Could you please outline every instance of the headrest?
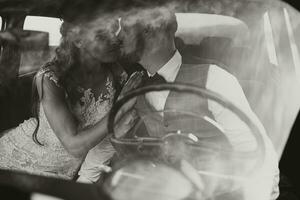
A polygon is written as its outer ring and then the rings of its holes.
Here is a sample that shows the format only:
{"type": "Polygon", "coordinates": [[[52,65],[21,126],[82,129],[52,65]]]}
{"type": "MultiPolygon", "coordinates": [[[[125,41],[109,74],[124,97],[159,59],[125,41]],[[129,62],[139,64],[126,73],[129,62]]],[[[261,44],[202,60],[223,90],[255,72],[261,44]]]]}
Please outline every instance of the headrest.
{"type": "Polygon", "coordinates": [[[19,45],[20,48],[24,51],[39,50],[43,50],[49,46],[49,33],[47,32],[37,31],[27,30],[23,30],[11,29],[13,30],[1,31],[0,34],[0,43],[3,41],[7,42],[7,43],[19,45]]]}
{"type": "Polygon", "coordinates": [[[232,39],[233,43],[238,45],[242,45],[245,40],[246,40],[249,33],[249,29],[247,25],[242,21],[236,18],[228,16],[218,15],[213,14],[191,13],[175,13],[177,19],[178,27],[176,34],[176,36],[182,38],[185,44],[199,44],[204,37],[223,37],[232,39]]]}

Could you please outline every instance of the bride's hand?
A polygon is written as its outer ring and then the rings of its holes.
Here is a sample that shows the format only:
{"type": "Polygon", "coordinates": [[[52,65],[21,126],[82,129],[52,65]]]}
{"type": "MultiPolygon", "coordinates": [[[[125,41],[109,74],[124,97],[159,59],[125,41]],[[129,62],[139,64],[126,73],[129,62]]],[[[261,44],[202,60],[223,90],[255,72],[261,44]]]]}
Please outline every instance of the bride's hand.
{"type": "Polygon", "coordinates": [[[129,78],[122,89],[122,90],[118,98],[118,100],[124,96],[126,95],[126,93],[130,92],[130,91],[135,89],[140,86],[141,82],[142,82],[143,72],[134,72],[129,78]]]}
{"type": "MultiPolygon", "coordinates": [[[[136,103],[136,97],[126,102],[128,103],[124,104],[117,114],[115,119],[115,127],[114,131],[115,133],[115,137],[119,138],[125,135],[135,124],[137,122],[138,116],[135,109],[134,110],[134,106],[136,103]]],[[[126,93],[130,92],[131,90],[135,89],[141,84],[142,80],[143,73],[141,72],[134,72],[130,77],[122,89],[122,90],[118,98],[118,100],[126,95],[126,93]]]]}
{"type": "Polygon", "coordinates": [[[135,124],[137,122],[138,116],[134,107],[134,106],[136,102],[136,97],[135,97],[122,106],[122,107],[118,112],[115,119],[114,131],[116,139],[117,138],[119,138],[125,135],[135,124]]]}

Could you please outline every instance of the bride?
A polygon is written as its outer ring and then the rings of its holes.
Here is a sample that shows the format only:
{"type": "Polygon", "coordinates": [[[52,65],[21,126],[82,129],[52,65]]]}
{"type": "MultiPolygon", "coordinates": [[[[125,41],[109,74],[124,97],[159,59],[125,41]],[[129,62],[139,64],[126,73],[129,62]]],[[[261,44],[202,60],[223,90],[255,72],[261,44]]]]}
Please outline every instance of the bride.
{"type": "MultiPolygon", "coordinates": [[[[77,20],[63,23],[61,29],[62,39],[60,45],[56,50],[56,54],[53,60],[44,65],[36,74],[33,85],[35,97],[34,111],[35,117],[26,120],[17,127],[0,134],[0,168],[5,169],[22,171],[34,174],[57,177],[67,179],[74,179],[80,166],[89,150],[96,147],[101,154],[98,159],[105,161],[113,151],[107,131],[107,114],[127,77],[121,66],[115,62],[119,54],[119,44],[116,37],[117,21],[111,17],[91,17],[84,16],[77,20]]],[[[136,100],[132,100],[123,110],[124,115],[117,120],[116,125],[118,132],[126,132],[133,124],[135,117],[132,107],[136,100]]]]}

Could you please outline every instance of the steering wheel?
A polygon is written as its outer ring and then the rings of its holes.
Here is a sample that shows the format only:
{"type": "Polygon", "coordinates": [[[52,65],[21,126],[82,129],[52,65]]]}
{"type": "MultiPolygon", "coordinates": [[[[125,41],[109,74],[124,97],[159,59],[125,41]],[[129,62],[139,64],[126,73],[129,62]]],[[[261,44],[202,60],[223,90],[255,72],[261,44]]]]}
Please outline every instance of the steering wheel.
{"type": "MultiPolygon", "coordinates": [[[[195,155],[199,155],[199,152],[203,153],[203,150],[210,151],[219,151],[220,155],[227,158],[226,162],[236,162],[238,159],[241,164],[245,158],[256,159],[255,164],[252,163],[247,172],[248,175],[254,172],[263,162],[265,155],[265,147],[260,130],[251,119],[241,109],[225,98],[218,94],[205,88],[201,88],[191,84],[175,83],[166,83],[162,84],[156,84],[138,88],[128,93],[122,98],[116,102],[110,112],[108,123],[108,130],[112,135],[111,141],[117,150],[122,147],[120,151],[125,148],[134,149],[141,154],[146,148],[145,152],[150,152],[146,149],[156,149],[155,155],[162,153],[161,149],[165,149],[166,146],[175,145],[185,145],[194,152],[196,151],[195,155]],[[128,101],[137,96],[156,91],[163,91],[166,90],[196,95],[201,98],[206,98],[211,101],[215,102],[228,109],[233,113],[248,126],[255,139],[257,144],[255,149],[250,151],[239,151],[228,148],[221,149],[216,145],[210,145],[213,143],[208,143],[200,138],[197,138],[193,133],[172,132],[168,133],[162,137],[141,137],[135,136],[131,138],[122,137],[118,139],[115,135],[114,130],[114,123],[116,115],[121,107],[128,101]]],[[[213,123],[209,123],[213,126],[217,126],[213,123]]]]}
{"type": "MultiPolygon", "coordinates": [[[[179,83],[165,83],[138,88],[128,93],[122,98],[116,102],[109,115],[108,129],[112,136],[111,141],[116,150],[122,155],[135,152],[125,162],[121,161],[121,164],[113,166],[113,171],[108,177],[104,184],[107,192],[114,199],[194,199],[210,199],[214,196],[225,197],[227,194],[235,196],[236,192],[243,191],[244,181],[251,177],[263,163],[265,155],[265,145],[260,130],[251,119],[238,107],[220,95],[204,88],[200,88],[194,85],[179,83]],[[215,102],[228,109],[247,125],[257,143],[256,148],[249,151],[240,151],[222,146],[220,147],[217,141],[215,145],[213,141],[207,142],[206,138],[200,138],[195,134],[181,130],[168,132],[160,137],[142,137],[135,135],[131,138],[126,137],[116,138],[114,131],[114,123],[116,115],[121,107],[127,102],[136,96],[143,95],[149,92],[160,91],[166,90],[195,95],[201,98],[206,98],[211,101],[215,102]],[[178,156],[177,152],[184,152],[184,155],[179,154],[179,159],[175,157],[175,162],[170,162],[164,159],[166,157],[174,158],[173,152],[178,156]],[[193,163],[193,159],[200,156],[201,163],[193,163]],[[165,154],[168,156],[162,156],[159,154],[165,154]]],[[[226,136],[226,132],[222,131],[216,124],[207,120],[205,121],[226,136]]],[[[196,114],[191,114],[195,117],[202,118],[196,114]]],[[[175,115],[175,118],[180,116],[175,115]]]]}

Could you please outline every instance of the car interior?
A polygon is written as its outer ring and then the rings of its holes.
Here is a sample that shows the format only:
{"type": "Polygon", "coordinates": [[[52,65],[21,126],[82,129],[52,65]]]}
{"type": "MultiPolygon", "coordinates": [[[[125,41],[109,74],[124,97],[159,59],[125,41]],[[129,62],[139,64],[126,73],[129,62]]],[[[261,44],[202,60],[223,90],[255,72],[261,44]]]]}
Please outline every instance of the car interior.
{"type": "MultiPolygon", "coordinates": [[[[279,199],[296,199],[300,196],[299,169],[299,164],[296,164],[299,150],[297,130],[298,131],[300,99],[296,93],[298,84],[295,69],[297,65],[293,48],[300,48],[300,27],[300,17],[299,10],[282,1],[271,0],[267,1],[241,0],[228,0],[228,4],[215,4],[203,0],[198,3],[192,2],[190,6],[183,6],[175,9],[179,27],[176,37],[176,45],[181,54],[200,57],[199,62],[207,62],[218,65],[235,76],[241,85],[250,105],[264,126],[280,158],[281,181],[280,185],[281,195],[279,199]],[[238,2],[236,7],[228,5],[238,2]],[[203,4],[208,4],[206,8],[199,6],[203,4]],[[189,17],[193,17],[193,24],[189,17]],[[223,9],[218,9],[218,5],[223,9]]],[[[75,8],[86,4],[90,1],[48,0],[0,0],[1,31],[0,36],[0,79],[0,133],[16,126],[32,116],[31,110],[32,86],[33,77],[42,65],[53,58],[60,39],[59,28],[63,20],[76,16],[75,8]],[[13,41],[13,37],[18,37],[22,40],[19,44],[13,41]]],[[[82,11],[98,3],[92,0],[90,5],[83,6],[82,11]]],[[[0,180],[9,179],[9,176],[0,173],[0,180]]],[[[71,199],[79,199],[81,197],[73,195],[71,199]]],[[[93,191],[85,187],[82,191],[93,191]]],[[[52,186],[57,183],[49,182],[52,186]]],[[[23,187],[19,184],[17,188],[23,187]]],[[[223,0],[216,0],[217,3],[223,0]]]]}

